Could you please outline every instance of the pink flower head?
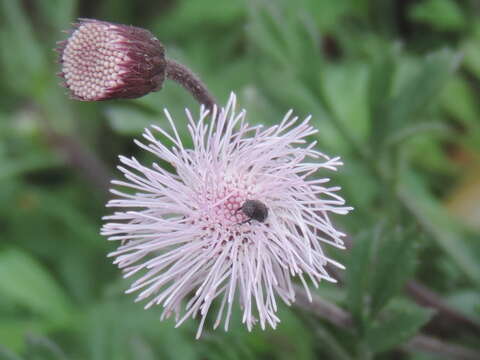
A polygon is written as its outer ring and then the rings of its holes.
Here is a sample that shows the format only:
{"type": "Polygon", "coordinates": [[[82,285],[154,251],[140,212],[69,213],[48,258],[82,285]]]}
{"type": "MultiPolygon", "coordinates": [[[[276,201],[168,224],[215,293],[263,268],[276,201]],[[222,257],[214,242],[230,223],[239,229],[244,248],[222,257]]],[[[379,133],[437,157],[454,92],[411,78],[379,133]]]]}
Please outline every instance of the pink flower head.
{"type": "Polygon", "coordinates": [[[173,131],[168,132],[156,126],[144,131],[145,144],[136,140],[137,145],[155,155],[167,168],[155,163],[149,167],[142,165],[134,158],[120,157],[120,169],[126,180],[112,182],[117,186],[133,189],[134,193],[111,190],[119,198],[110,201],[107,206],[122,209],[105,218],[108,222],[103,226],[102,234],[120,242],[119,248],[110,254],[127,278],[136,274],[136,279],[127,292],[139,292],[137,301],[149,298],[146,308],[160,304],[164,309],[161,320],[175,313],[177,327],[190,317],[200,317],[197,339],[201,334],[205,319],[215,299],[219,301],[214,329],[223,321],[227,331],[233,305],[237,300],[243,312],[243,320],[249,331],[258,320],[263,330],[268,323],[273,329],[280,320],[276,315],[278,298],[289,305],[296,299],[292,279],[297,277],[309,292],[306,277],[316,286],[323,279],[336,282],[326,271],[327,264],[343,267],[324,253],[322,243],[343,249],[342,233],[334,228],[329,218],[329,213],[346,214],[352,208],[344,206],[344,201],[336,192],[341,188],[327,185],[330,179],[321,177],[323,172],[335,170],[341,163],[338,157],[330,158],[315,149],[315,142],[308,143],[306,137],[317,132],[309,123],[310,117],[301,122],[289,111],[279,124],[268,128],[248,125],[245,111],[236,112],[236,96],[232,94],[225,108],[219,110],[215,107],[211,116],[202,106],[198,121],[186,110],[193,149],[185,148],[169,113],[164,111],[173,131]],[[157,140],[154,131],[166,141],[157,140]]]}
{"type": "Polygon", "coordinates": [[[64,79],[64,86],[70,90],[72,98],[85,101],[94,101],[124,98],[136,98],[160,89],[164,81],[166,64],[163,45],[147,30],[135,27],[90,19],[80,19],[67,40],[60,42],[57,50],[59,54],[59,61],[62,67],[59,75],[64,79]]]}

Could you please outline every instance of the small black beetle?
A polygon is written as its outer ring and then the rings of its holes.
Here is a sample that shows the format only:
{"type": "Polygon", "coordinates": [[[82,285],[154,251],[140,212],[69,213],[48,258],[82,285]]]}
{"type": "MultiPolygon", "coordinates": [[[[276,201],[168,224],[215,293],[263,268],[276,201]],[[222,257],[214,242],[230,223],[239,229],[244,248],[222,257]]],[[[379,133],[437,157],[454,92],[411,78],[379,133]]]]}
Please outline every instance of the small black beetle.
{"type": "Polygon", "coordinates": [[[249,219],[242,223],[242,224],[252,220],[252,219],[256,220],[260,222],[264,222],[268,215],[268,209],[266,205],[262,202],[258,200],[246,200],[243,204],[239,210],[243,211],[243,212],[249,219]]]}

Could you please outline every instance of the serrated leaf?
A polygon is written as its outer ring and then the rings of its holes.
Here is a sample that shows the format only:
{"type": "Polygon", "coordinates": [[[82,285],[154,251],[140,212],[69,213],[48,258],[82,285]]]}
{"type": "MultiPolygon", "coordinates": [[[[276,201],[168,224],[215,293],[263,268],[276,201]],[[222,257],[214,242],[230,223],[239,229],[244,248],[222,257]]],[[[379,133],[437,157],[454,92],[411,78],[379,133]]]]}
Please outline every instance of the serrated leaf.
{"type": "MultiPolygon", "coordinates": [[[[316,94],[290,74],[279,74],[272,69],[266,69],[261,74],[267,79],[265,86],[271,97],[275,98],[280,104],[284,104],[296,109],[308,109],[307,113],[302,114],[297,111],[293,112],[295,116],[305,117],[312,114],[312,122],[321,130],[315,135],[324,148],[337,152],[344,152],[348,147],[348,143],[341,137],[336,129],[328,119],[329,116],[325,109],[320,102],[316,94]],[[290,85],[287,87],[282,86],[286,83],[290,85]]],[[[278,120],[270,119],[271,125],[275,124],[278,120]]]]}
{"type": "Polygon", "coordinates": [[[275,8],[272,4],[269,5],[262,1],[257,2],[249,1],[249,23],[246,30],[252,44],[269,58],[271,64],[282,67],[287,69],[291,67],[287,54],[286,47],[287,43],[284,37],[284,33],[281,28],[277,25],[278,23],[274,18],[279,18],[279,9],[275,8]]]}
{"type": "Polygon", "coordinates": [[[382,132],[388,135],[383,139],[376,139],[380,141],[388,142],[388,136],[394,136],[400,130],[411,125],[413,123],[418,120],[422,113],[426,111],[428,105],[439,95],[450,76],[458,65],[460,57],[448,49],[428,55],[423,61],[415,76],[409,79],[400,89],[398,94],[394,96],[387,106],[383,122],[377,122],[375,126],[382,126],[386,128],[382,132]]]}
{"type": "Polygon", "coordinates": [[[392,90],[393,78],[395,67],[394,57],[399,55],[397,47],[395,47],[389,51],[382,57],[378,59],[371,65],[371,69],[369,75],[368,92],[369,96],[368,101],[371,113],[374,114],[381,112],[383,109],[384,103],[388,100],[392,90]]]}
{"type": "Polygon", "coordinates": [[[368,105],[371,124],[370,125],[370,145],[375,151],[383,143],[378,139],[383,139],[386,135],[385,131],[387,130],[383,123],[385,120],[385,113],[392,94],[394,77],[396,65],[395,61],[399,57],[399,46],[395,46],[386,51],[374,61],[369,72],[368,89],[368,105]]]}
{"type": "Polygon", "coordinates": [[[398,345],[403,343],[416,334],[419,330],[431,317],[433,313],[431,310],[417,307],[415,306],[409,306],[403,311],[398,311],[381,320],[381,321],[371,326],[366,333],[366,341],[372,352],[381,352],[386,351],[398,345]]]}
{"type": "MultiPolygon", "coordinates": [[[[322,59],[316,48],[319,41],[318,30],[312,15],[291,2],[283,1],[279,3],[263,0],[248,1],[249,21],[246,30],[252,45],[263,55],[259,57],[260,64],[265,64],[267,69],[272,67],[278,70],[289,72],[306,81],[312,80],[311,73],[308,69],[321,67],[322,59]]],[[[286,82],[281,87],[287,89],[286,82]]],[[[260,74],[261,70],[257,64],[257,69],[260,74]]]]}
{"type": "Polygon", "coordinates": [[[66,295],[42,265],[25,253],[18,250],[9,249],[0,253],[0,291],[2,295],[9,297],[38,314],[43,316],[49,321],[56,325],[65,323],[69,317],[70,311],[70,306],[66,295]]]}
{"type": "Polygon", "coordinates": [[[363,329],[367,314],[366,313],[365,298],[367,295],[370,273],[370,269],[372,260],[372,253],[373,235],[370,233],[366,233],[361,236],[357,236],[353,247],[350,252],[350,256],[347,265],[346,277],[347,281],[347,305],[360,331],[363,329]]]}
{"type": "Polygon", "coordinates": [[[342,123],[344,127],[348,128],[350,133],[361,142],[365,141],[369,130],[369,116],[368,99],[367,95],[368,91],[368,79],[369,75],[368,68],[363,64],[345,64],[341,65],[326,65],[321,76],[322,93],[324,96],[328,107],[334,116],[342,123]],[[345,99],[348,99],[348,106],[345,106],[345,99]]]}
{"type": "Polygon", "coordinates": [[[399,292],[407,279],[411,276],[414,270],[416,262],[416,255],[414,239],[413,235],[399,229],[392,231],[388,231],[384,234],[377,250],[376,263],[371,279],[371,301],[370,305],[371,311],[370,313],[373,318],[387,304],[389,300],[399,292]]]}

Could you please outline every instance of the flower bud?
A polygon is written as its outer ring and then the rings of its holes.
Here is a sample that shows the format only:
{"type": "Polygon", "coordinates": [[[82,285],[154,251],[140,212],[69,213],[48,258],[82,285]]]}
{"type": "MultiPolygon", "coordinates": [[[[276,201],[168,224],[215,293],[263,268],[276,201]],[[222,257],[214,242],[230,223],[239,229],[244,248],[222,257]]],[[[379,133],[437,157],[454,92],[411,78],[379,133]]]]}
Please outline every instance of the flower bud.
{"type": "Polygon", "coordinates": [[[163,46],[155,36],[147,30],[136,27],[89,19],[80,19],[68,39],[58,43],[59,61],[61,68],[60,76],[64,79],[64,86],[69,89],[72,98],[84,101],[95,101],[125,98],[136,98],[161,89],[166,74],[166,63],[163,46]]]}

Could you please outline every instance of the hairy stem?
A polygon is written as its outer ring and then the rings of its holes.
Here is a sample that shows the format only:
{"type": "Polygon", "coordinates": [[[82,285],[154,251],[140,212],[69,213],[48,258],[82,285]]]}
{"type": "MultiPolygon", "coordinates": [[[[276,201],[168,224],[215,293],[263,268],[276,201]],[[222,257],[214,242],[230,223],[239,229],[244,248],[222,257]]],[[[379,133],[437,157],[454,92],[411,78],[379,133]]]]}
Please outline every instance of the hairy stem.
{"type": "Polygon", "coordinates": [[[197,101],[201,104],[205,105],[207,109],[212,109],[216,102],[214,98],[200,79],[190,70],[185,66],[174,61],[170,59],[167,59],[166,74],[167,78],[176,82],[183,86],[186,90],[190,92],[197,101]]]}
{"type": "MultiPolygon", "coordinates": [[[[405,289],[406,293],[418,304],[422,306],[434,308],[438,311],[437,316],[440,316],[452,323],[457,324],[456,329],[470,331],[478,336],[480,333],[480,324],[464,315],[448,305],[440,296],[420,283],[412,280],[406,283],[405,289]]],[[[434,317],[433,321],[435,321],[434,317]]]]}

